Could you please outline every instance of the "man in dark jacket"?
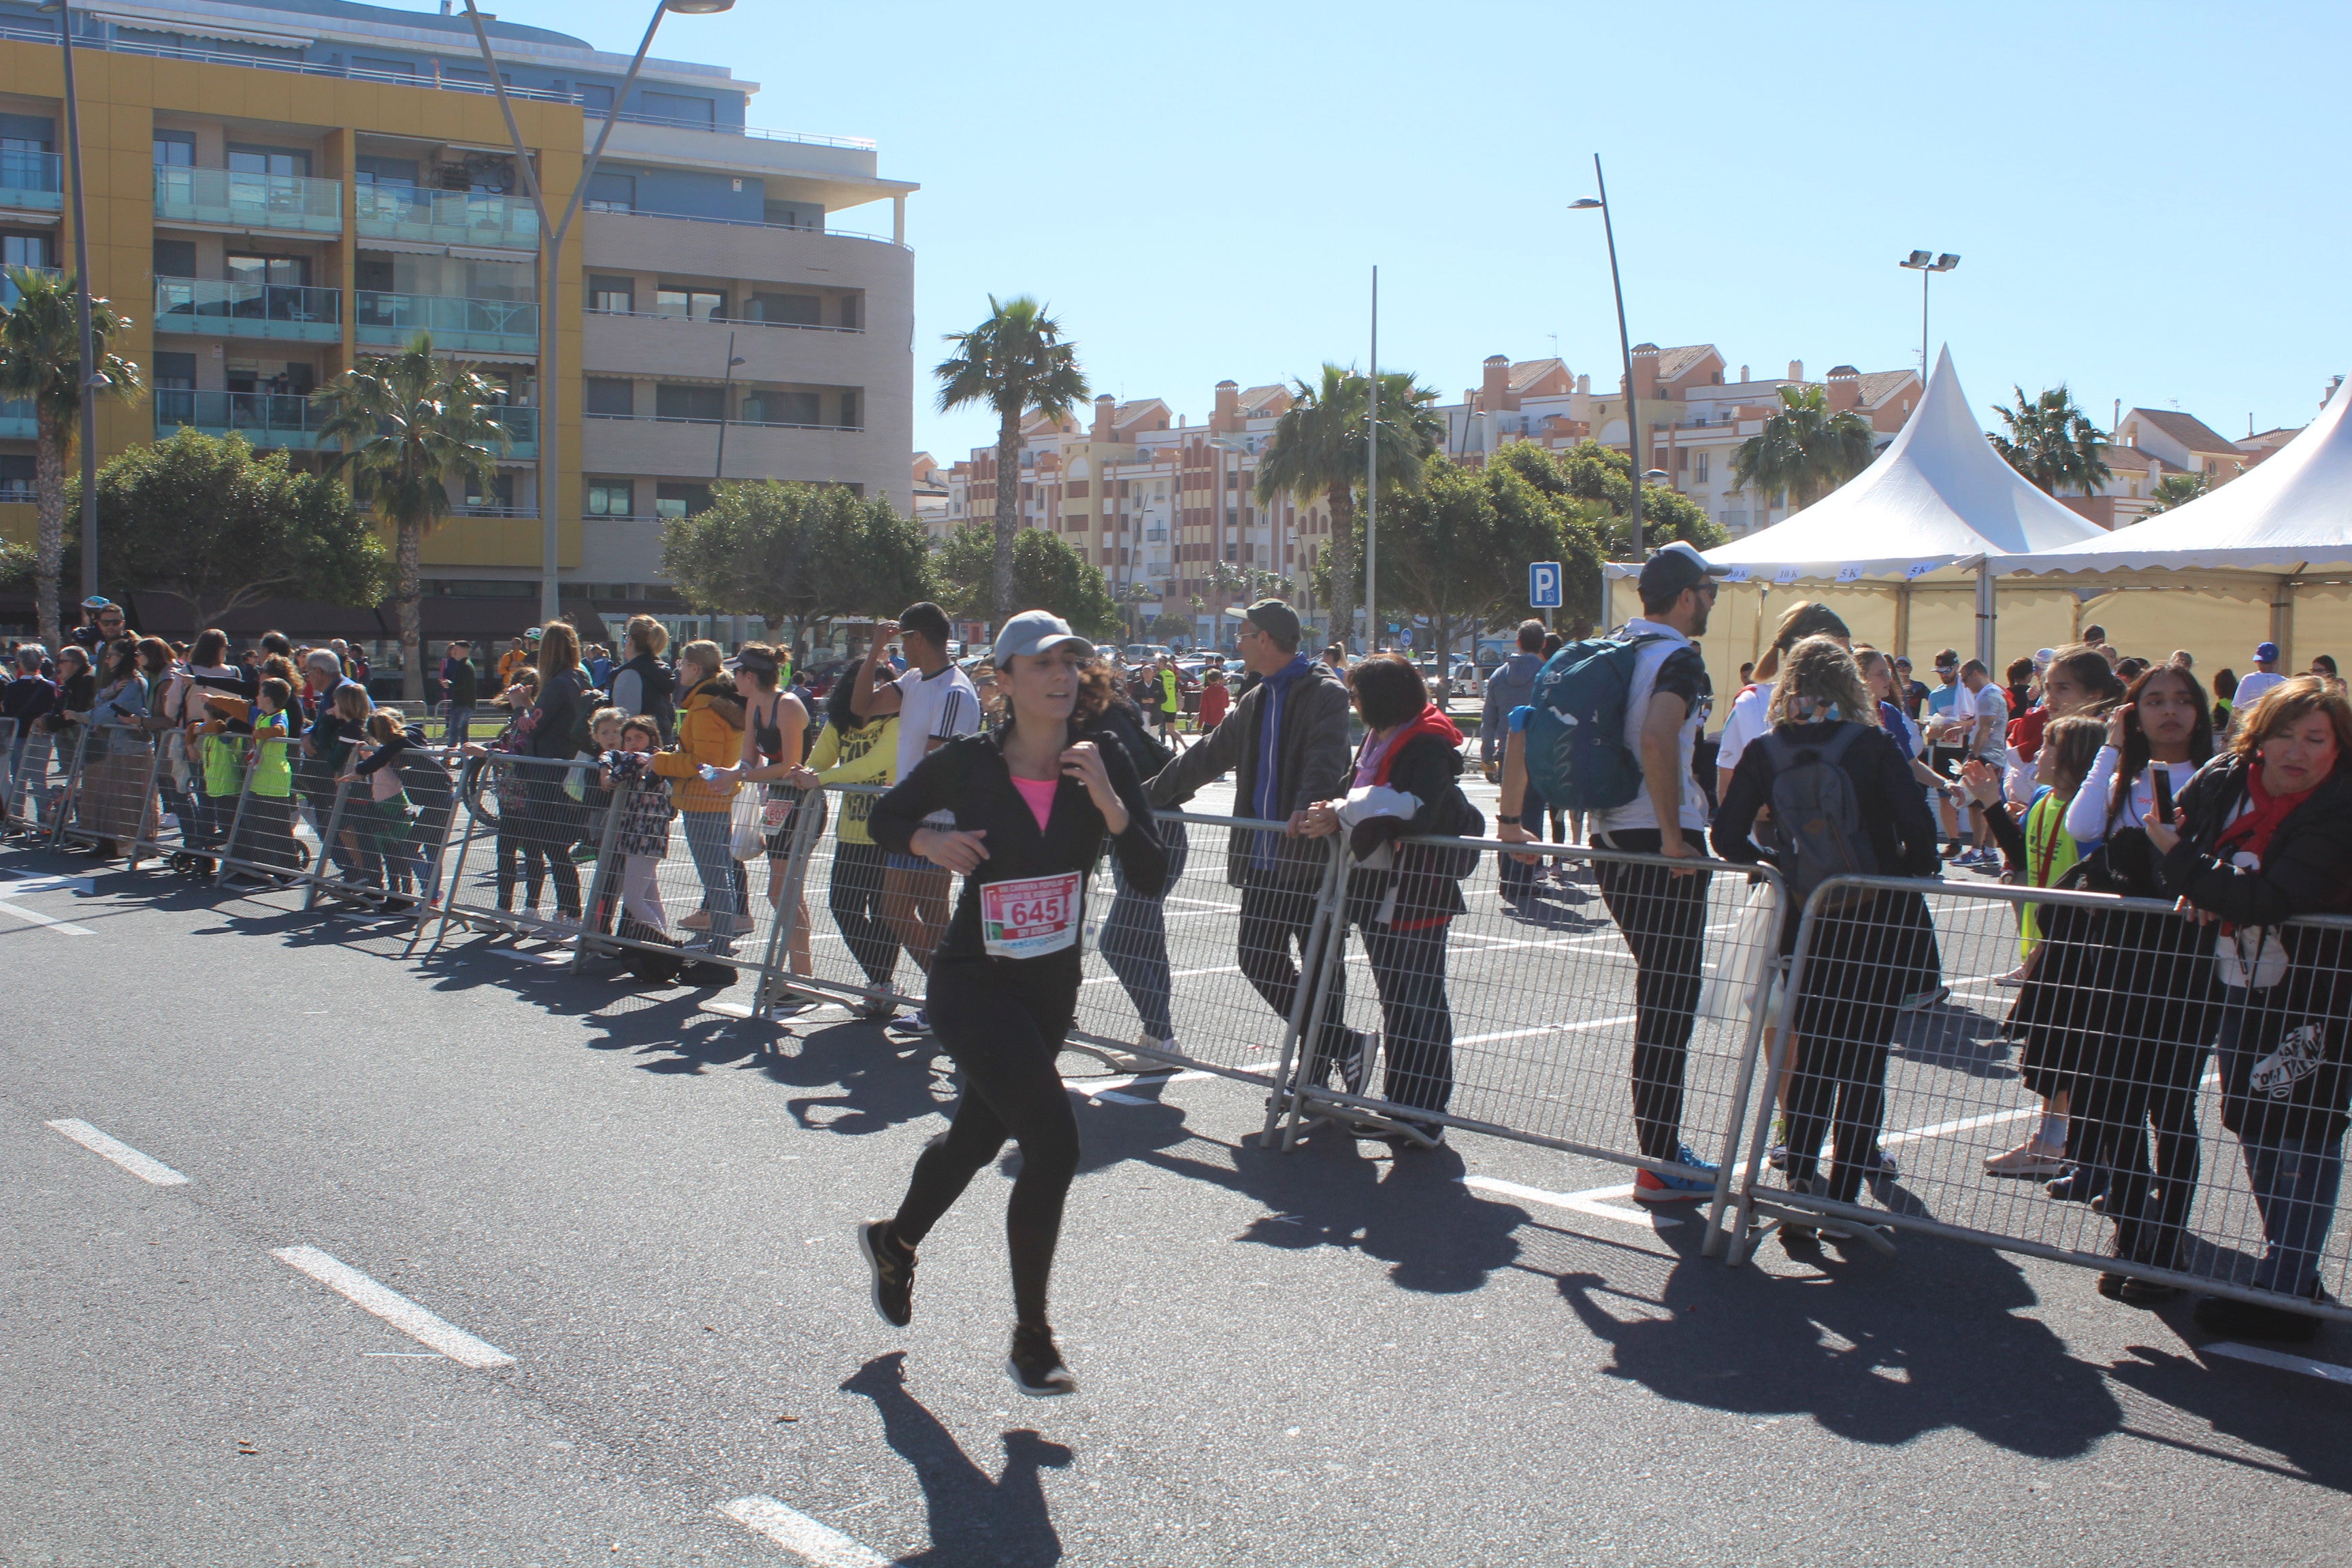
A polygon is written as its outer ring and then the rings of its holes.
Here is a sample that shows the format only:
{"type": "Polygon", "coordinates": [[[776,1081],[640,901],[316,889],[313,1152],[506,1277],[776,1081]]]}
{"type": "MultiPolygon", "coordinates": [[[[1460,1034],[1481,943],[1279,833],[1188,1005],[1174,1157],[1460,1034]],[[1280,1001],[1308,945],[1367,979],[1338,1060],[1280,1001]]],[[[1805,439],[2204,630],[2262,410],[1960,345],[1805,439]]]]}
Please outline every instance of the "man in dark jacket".
{"type": "MultiPolygon", "coordinates": [[[[1300,624],[1295,610],[1277,598],[1249,605],[1236,645],[1255,680],[1223,723],[1152,779],[1149,791],[1154,807],[1177,806],[1228,771],[1237,774],[1234,816],[1284,823],[1283,832],[1235,830],[1228,843],[1227,882],[1242,890],[1237,958],[1243,972],[1280,1018],[1290,1017],[1302,972],[1311,977],[1321,955],[1310,946],[1316,903],[1329,849],[1297,832],[1307,806],[1345,794],[1349,767],[1349,700],[1344,681],[1326,665],[1299,654],[1300,624]]],[[[1335,1059],[1345,1060],[1351,1089],[1360,1084],[1361,1044],[1343,1028],[1344,975],[1336,970],[1315,1033],[1311,1075],[1321,1078],[1335,1059]]]]}
{"type": "Polygon", "coordinates": [[[459,638],[449,643],[440,673],[448,706],[445,744],[455,747],[467,740],[471,720],[478,700],[478,675],[471,660],[470,643],[459,638]]]}
{"type": "MultiPolygon", "coordinates": [[[[1535,679],[1545,661],[1541,651],[1547,632],[1540,621],[1531,619],[1522,622],[1517,635],[1517,650],[1489,674],[1479,731],[1481,759],[1492,777],[1499,766],[1507,742],[1509,714],[1531,702],[1535,679]]],[[[1542,864],[1498,855],[1500,889],[1507,900],[1533,895],[1542,871],[1542,864]]],[[[1545,807],[1538,798],[1522,801],[1521,819],[1541,821],[1545,807]]]]}

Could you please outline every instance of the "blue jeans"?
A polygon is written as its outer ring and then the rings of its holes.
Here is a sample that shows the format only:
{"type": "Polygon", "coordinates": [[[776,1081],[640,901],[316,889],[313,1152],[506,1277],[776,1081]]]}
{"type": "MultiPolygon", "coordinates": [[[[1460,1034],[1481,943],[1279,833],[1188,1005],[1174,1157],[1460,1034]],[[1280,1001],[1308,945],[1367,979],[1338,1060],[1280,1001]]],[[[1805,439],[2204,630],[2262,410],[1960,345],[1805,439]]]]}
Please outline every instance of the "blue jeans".
{"type": "Polygon", "coordinates": [[[747,879],[742,863],[735,860],[730,851],[732,830],[732,813],[726,811],[681,811],[679,816],[689,852],[703,889],[703,907],[711,916],[710,932],[716,939],[738,934],[749,925],[741,917],[746,907],[747,879]]]}
{"type": "MultiPolygon", "coordinates": [[[[2268,1247],[2252,1279],[2256,1288],[2308,1298],[2320,1284],[2318,1265],[2332,1223],[2342,1177],[2342,1139],[2339,1133],[2299,1142],[2242,1141],[2242,1152],[2268,1247]]],[[[2241,1045],[2241,1030],[2248,1016],[2243,993],[2231,990],[2218,1036],[2225,1081],[2237,1081],[2234,1058],[2256,1053],[2241,1045]]]]}
{"type": "MultiPolygon", "coordinates": [[[[1136,1006],[1144,1033],[1163,1041],[1173,1037],[1171,967],[1166,943],[1163,897],[1142,897],[1129,885],[1115,855],[1110,858],[1116,892],[1099,935],[1100,952],[1136,1006]]],[[[1168,886],[1174,887],[1188,859],[1189,843],[1183,823],[1163,818],[1156,823],[1169,858],[1168,886]]]]}
{"type": "Polygon", "coordinates": [[[445,744],[454,746],[462,743],[467,740],[474,709],[451,706],[447,710],[446,726],[445,731],[445,744]]]}

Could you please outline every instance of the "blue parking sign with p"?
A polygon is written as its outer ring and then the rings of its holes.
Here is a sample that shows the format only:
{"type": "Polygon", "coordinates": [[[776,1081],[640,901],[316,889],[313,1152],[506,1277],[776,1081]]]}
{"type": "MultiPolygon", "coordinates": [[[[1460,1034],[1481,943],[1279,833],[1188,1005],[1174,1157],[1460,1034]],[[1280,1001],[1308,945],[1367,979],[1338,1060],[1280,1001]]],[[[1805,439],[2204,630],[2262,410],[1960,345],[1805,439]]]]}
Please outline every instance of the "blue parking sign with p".
{"type": "Polygon", "coordinates": [[[1562,573],[1561,563],[1555,562],[1537,562],[1529,564],[1529,606],[1540,609],[1562,607],[1561,591],[1562,573]]]}

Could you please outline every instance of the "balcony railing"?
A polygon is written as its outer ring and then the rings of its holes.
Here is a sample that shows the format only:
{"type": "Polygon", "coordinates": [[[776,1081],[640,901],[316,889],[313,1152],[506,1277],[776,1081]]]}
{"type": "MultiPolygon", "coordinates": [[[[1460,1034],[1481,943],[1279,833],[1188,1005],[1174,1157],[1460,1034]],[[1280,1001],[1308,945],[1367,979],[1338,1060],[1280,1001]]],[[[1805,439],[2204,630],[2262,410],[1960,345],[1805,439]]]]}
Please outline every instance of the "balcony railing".
{"type": "Polygon", "coordinates": [[[398,347],[420,332],[430,332],[438,349],[479,353],[535,353],[539,345],[540,307],[533,301],[506,301],[362,290],[356,291],[354,318],[356,341],[366,344],[398,347]]]}
{"type": "Polygon", "coordinates": [[[155,280],[155,331],[331,342],[341,341],[341,295],[337,289],[300,286],[160,278],[155,280]]]}
{"type": "Polygon", "coordinates": [[[640,216],[663,220],[714,224],[784,232],[800,232],[830,238],[841,238],[895,246],[898,242],[888,237],[806,224],[777,224],[758,220],[662,212],[635,207],[600,206],[589,202],[587,210],[625,216],[640,216]]]}
{"type": "Polygon", "coordinates": [[[511,444],[499,455],[505,461],[534,461],[538,458],[540,428],[537,407],[501,405],[489,411],[509,432],[511,444]]]}
{"type": "MultiPolygon", "coordinates": [[[[384,71],[308,59],[293,53],[278,58],[180,45],[159,45],[80,29],[76,30],[75,48],[146,57],[243,67],[277,72],[416,86],[488,96],[494,91],[488,82],[453,78],[436,79],[403,71],[384,71]]],[[[0,38],[54,46],[59,41],[56,26],[17,24],[0,26],[0,38]]],[[[509,97],[547,102],[577,103],[579,94],[509,86],[509,97]]]]}
{"type": "Polygon", "coordinates": [[[158,437],[167,437],[179,427],[192,427],[210,435],[241,434],[256,447],[312,449],[320,445],[319,430],[327,417],[306,395],[291,394],[239,393],[210,390],[157,389],[152,395],[158,437]]]}
{"type": "Polygon", "coordinates": [[[62,206],[62,157],[58,154],[16,150],[0,150],[0,207],[58,213],[62,206]]]}
{"type": "Polygon", "coordinates": [[[537,519],[540,515],[537,507],[521,507],[473,501],[469,500],[453,506],[452,514],[459,517],[516,520],[524,519],[537,519]]]}
{"type": "Polygon", "coordinates": [[[341,231],[341,181],[227,170],[172,166],[155,168],[154,213],[159,220],[241,228],[338,236],[341,231]]]}
{"type": "Polygon", "coordinates": [[[359,237],[536,250],[540,241],[538,213],[527,200],[488,193],[439,191],[408,185],[361,185],[356,192],[356,226],[359,237]]]}
{"type": "Polygon", "coordinates": [[[723,420],[716,417],[650,414],[613,414],[588,410],[584,417],[603,420],[626,420],[717,426],[723,423],[731,427],[786,429],[809,429],[857,432],[865,428],[862,425],[814,422],[793,422],[731,416],[723,420]]]}
{"type": "Polygon", "coordinates": [[[711,314],[704,317],[691,317],[677,311],[615,310],[589,308],[583,312],[586,315],[622,319],[656,320],[716,324],[727,327],[760,327],[859,335],[866,330],[862,327],[838,326],[821,323],[783,321],[738,315],[711,314]]]}

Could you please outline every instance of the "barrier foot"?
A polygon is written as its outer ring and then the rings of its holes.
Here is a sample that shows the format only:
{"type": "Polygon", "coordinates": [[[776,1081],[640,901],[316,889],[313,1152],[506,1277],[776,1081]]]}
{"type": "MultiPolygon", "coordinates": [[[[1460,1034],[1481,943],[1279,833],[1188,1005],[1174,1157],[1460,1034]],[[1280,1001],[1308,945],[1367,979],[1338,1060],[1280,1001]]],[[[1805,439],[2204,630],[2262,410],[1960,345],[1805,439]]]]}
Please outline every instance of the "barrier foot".
{"type": "Polygon", "coordinates": [[[1852,1224],[1831,1218],[1816,1212],[1790,1207],[1759,1198],[1752,1202],[1753,1211],[1780,1225],[1797,1225],[1813,1227],[1823,1238],[1859,1239],[1884,1257],[1896,1257],[1896,1245],[1882,1227],[1852,1224]]]}

